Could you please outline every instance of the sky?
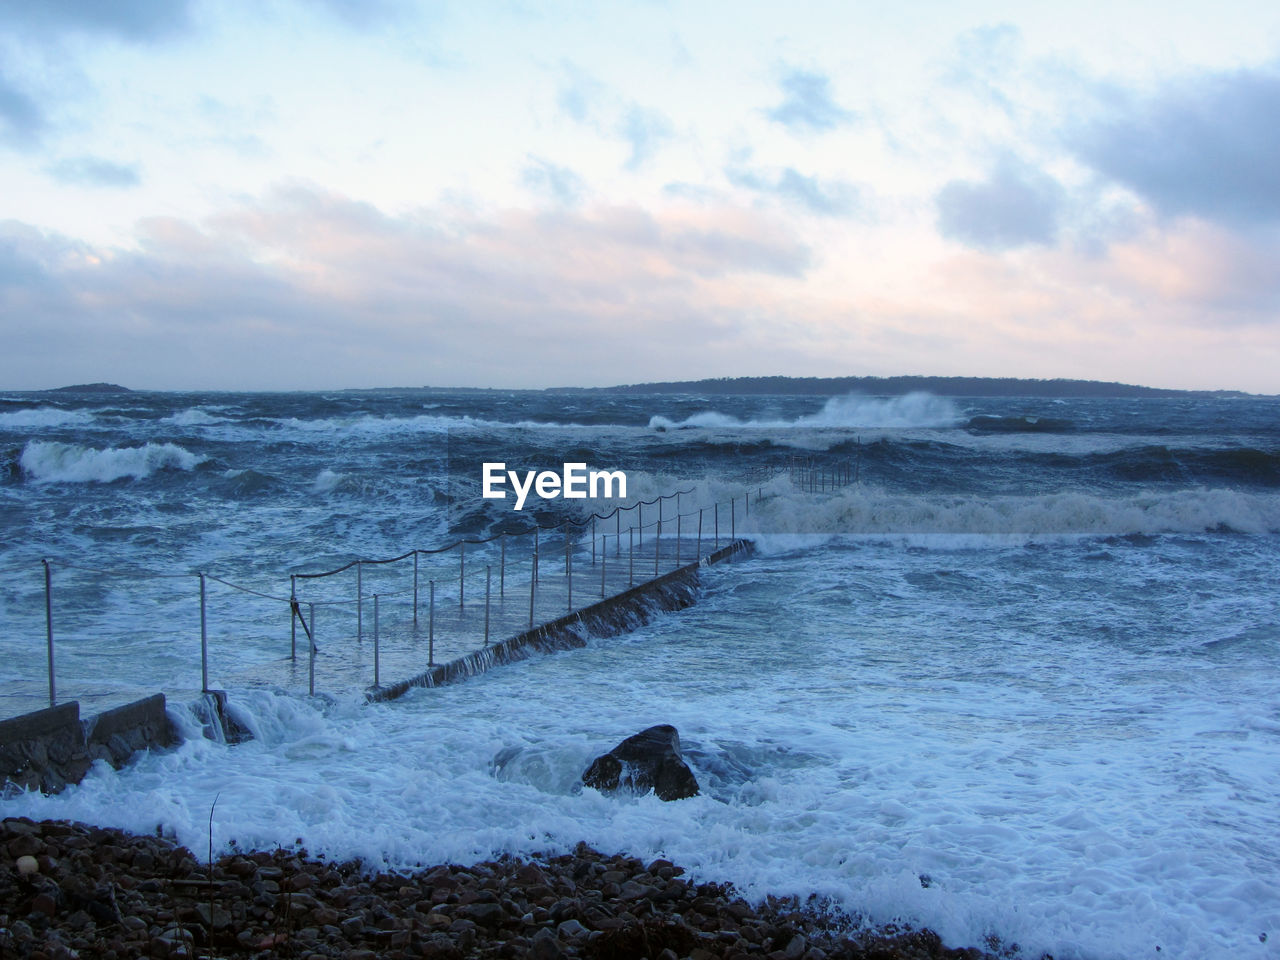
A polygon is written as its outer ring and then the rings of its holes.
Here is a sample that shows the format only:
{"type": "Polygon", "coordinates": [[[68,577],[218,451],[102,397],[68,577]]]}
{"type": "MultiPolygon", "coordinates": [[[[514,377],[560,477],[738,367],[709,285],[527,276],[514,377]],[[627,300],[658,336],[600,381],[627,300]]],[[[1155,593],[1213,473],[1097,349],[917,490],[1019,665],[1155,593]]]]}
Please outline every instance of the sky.
{"type": "Polygon", "coordinates": [[[397,0],[0,0],[0,390],[106,380],[141,389],[324,389],[390,386],[549,387],[733,376],[957,375],[1116,380],[1155,386],[1280,393],[1280,6],[1272,2],[788,2],[413,2],[397,0]]]}

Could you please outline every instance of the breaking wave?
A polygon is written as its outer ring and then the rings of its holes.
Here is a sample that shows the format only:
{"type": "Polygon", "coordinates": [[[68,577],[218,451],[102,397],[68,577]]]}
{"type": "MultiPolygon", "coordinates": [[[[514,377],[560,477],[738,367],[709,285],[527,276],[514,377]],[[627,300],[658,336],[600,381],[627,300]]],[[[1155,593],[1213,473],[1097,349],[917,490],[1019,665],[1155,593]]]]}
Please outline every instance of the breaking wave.
{"type": "Polygon", "coordinates": [[[99,449],[61,442],[31,441],[25,446],[19,461],[22,471],[28,478],[37,482],[110,482],[124,478],[141,479],[159,471],[172,470],[189,471],[207,459],[172,443],[152,444],[136,447],[99,449]]]}
{"type": "Polygon", "coordinates": [[[758,428],[773,429],[794,427],[807,428],[877,428],[896,429],[953,427],[961,420],[961,413],[952,401],[925,393],[918,392],[899,397],[875,398],[854,395],[829,398],[819,412],[789,420],[752,419],[743,420],[713,411],[695,414],[681,421],[674,421],[659,415],[650,418],[649,428],[661,430],[699,428],[758,428]]]}

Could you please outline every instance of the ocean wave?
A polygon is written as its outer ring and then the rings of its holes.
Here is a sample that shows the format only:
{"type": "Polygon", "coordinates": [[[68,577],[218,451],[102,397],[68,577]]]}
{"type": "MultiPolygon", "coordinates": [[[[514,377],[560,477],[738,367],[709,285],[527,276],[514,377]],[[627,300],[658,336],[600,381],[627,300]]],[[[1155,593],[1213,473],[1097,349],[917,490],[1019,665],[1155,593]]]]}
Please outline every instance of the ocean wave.
{"type": "Polygon", "coordinates": [[[182,426],[195,426],[216,424],[227,422],[225,418],[210,415],[207,411],[199,407],[184,409],[165,418],[161,422],[182,426]]]}
{"type": "Polygon", "coordinates": [[[753,507],[750,524],[742,529],[767,534],[883,534],[887,535],[954,534],[1041,536],[1068,535],[1114,536],[1217,532],[1260,534],[1280,532],[1280,497],[1273,494],[1257,494],[1225,489],[1196,490],[1111,497],[1074,492],[1019,496],[915,495],[896,493],[869,486],[850,487],[823,500],[800,494],[771,497],[753,507]]]}
{"type": "Polygon", "coordinates": [[[152,444],[136,447],[98,449],[79,445],[46,441],[30,441],[24,449],[19,461],[23,473],[35,482],[110,482],[124,478],[142,479],[159,471],[172,470],[189,471],[208,459],[172,443],[152,444]]]}
{"type": "Polygon", "coordinates": [[[839,428],[898,429],[925,428],[943,428],[955,426],[961,418],[960,412],[952,401],[925,393],[918,392],[899,397],[877,398],[854,395],[829,398],[819,412],[790,420],[774,419],[740,419],[714,411],[698,413],[678,422],[659,415],[650,418],[649,428],[661,430],[700,428],[719,429],[839,428]]]}
{"type": "Polygon", "coordinates": [[[81,410],[67,410],[54,407],[38,407],[34,408],[0,413],[0,429],[20,429],[62,426],[88,423],[93,420],[93,415],[81,410]]]}

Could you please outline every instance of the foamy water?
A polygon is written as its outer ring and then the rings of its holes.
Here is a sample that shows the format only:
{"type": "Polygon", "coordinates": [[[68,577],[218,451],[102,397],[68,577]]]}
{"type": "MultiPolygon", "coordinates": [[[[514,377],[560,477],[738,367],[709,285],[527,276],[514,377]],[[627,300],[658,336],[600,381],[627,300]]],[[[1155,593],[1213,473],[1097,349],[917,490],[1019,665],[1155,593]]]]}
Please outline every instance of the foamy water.
{"type": "MultiPolygon", "coordinates": [[[[1280,937],[1280,682],[1274,670],[1280,643],[1280,496],[1272,479],[1278,450],[1262,414],[1231,435],[1211,426],[1221,409],[1059,407],[1079,429],[1020,443],[917,421],[862,447],[862,482],[830,494],[809,494],[787,478],[788,435],[848,457],[857,427],[813,427],[831,409],[737,405],[711,411],[736,421],[654,432],[655,415],[677,426],[700,415],[691,403],[666,409],[643,397],[592,428],[590,406],[509,410],[505,397],[441,399],[431,415],[459,421],[479,453],[520,439],[540,456],[568,443],[597,464],[635,463],[633,497],[692,485],[686,508],[744,489],[738,477],[753,458],[775,465],[754,487],[752,514],[737,521],[758,543],[755,557],[710,570],[699,604],[631,633],[377,706],[358,703],[355,689],[325,700],[233,686],[232,702],[258,738],[232,749],[196,738],[116,772],[99,765],[84,784],[57,797],[19,796],[0,801],[5,814],[70,817],[150,832],[160,823],[202,850],[214,795],[216,846],[292,846],[392,867],[571,848],[577,842],[679,861],[704,879],[731,880],[747,894],[824,895],[875,924],[898,920],[934,927],[951,945],[1018,944],[1024,957],[1274,957],[1280,937]],[[704,794],[689,801],[611,800],[578,786],[587,762],[629,734],[660,721],[676,724],[704,794]]],[[[21,460],[0,501],[14,536],[1,565],[11,589],[0,602],[6,680],[42,652],[40,554],[55,551],[139,569],[215,569],[271,591],[288,590],[285,557],[315,563],[389,554],[446,535],[417,406],[315,410],[311,416],[278,402],[242,400],[217,407],[218,424],[187,413],[213,404],[163,407],[124,430],[114,421],[17,433],[21,460]]],[[[60,571],[59,631],[68,670],[92,670],[108,652],[125,658],[140,689],[189,677],[198,633],[193,579],[96,581],[91,573],[60,571]]],[[[214,587],[215,682],[279,652],[288,630],[272,603],[214,587]]]]}

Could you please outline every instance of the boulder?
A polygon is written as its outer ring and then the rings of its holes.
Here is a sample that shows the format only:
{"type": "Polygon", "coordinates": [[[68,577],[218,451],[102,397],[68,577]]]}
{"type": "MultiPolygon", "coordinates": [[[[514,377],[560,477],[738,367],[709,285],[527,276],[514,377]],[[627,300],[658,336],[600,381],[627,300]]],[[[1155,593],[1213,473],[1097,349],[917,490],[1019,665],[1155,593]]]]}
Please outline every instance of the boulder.
{"type": "Polygon", "coordinates": [[[678,733],[674,726],[664,724],[651,727],[624,740],[608,753],[596,758],[582,776],[583,783],[606,794],[627,793],[641,796],[652,790],[661,800],[668,801],[695,796],[700,792],[695,776],[682,758],[678,733]]]}

